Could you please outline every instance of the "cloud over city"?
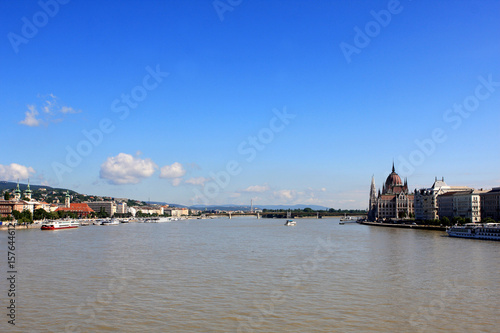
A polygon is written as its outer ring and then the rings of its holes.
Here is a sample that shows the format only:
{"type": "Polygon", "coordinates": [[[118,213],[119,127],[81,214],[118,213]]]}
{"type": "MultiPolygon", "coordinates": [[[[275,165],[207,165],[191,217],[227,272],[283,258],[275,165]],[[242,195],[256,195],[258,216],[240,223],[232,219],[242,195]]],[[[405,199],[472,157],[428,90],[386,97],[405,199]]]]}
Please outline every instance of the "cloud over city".
{"type": "Polygon", "coordinates": [[[204,186],[205,183],[211,180],[209,179],[211,178],[199,177],[194,177],[196,178],[191,178],[186,180],[185,183],[189,184],[194,185],[204,186]]]}
{"type": "Polygon", "coordinates": [[[108,157],[106,161],[101,165],[100,172],[100,177],[103,179],[107,179],[109,183],[117,185],[126,184],[138,184],[142,179],[150,177],[156,170],[158,167],[150,158],[142,159],[125,153],[121,153],[113,157],[108,157]]]}
{"type": "Polygon", "coordinates": [[[265,185],[254,185],[250,186],[241,192],[254,193],[260,193],[265,192],[270,190],[270,188],[268,184],[263,184],[265,185]]]}
{"type": "Polygon", "coordinates": [[[24,180],[28,179],[31,175],[35,173],[35,170],[31,167],[27,167],[16,163],[12,163],[9,165],[0,165],[0,179],[5,181],[14,180],[21,179],[19,180],[24,180]]]}
{"type": "Polygon", "coordinates": [[[38,95],[38,97],[41,101],[41,106],[39,107],[35,104],[31,104],[27,105],[27,111],[25,111],[25,118],[18,123],[30,127],[36,127],[42,125],[47,125],[50,123],[62,122],[64,115],[80,113],[81,111],[66,105],[61,105],[58,97],[53,94],[47,95],[38,95]]]}
{"type": "Polygon", "coordinates": [[[178,162],[174,162],[173,164],[163,166],[160,170],[160,178],[165,178],[170,179],[171,182],[173,186],[179,186],[182,182],[182,178],[186,173],[186,171],[182,164],[178,162]]]}
{"type": "Polygon", "coordinates": [[[160,173],[160,178],[177,178],[181,177],[185,175],[186,171],[180,162],[176,162],[171,165],[167,165],[162,167],[160,173]]]}

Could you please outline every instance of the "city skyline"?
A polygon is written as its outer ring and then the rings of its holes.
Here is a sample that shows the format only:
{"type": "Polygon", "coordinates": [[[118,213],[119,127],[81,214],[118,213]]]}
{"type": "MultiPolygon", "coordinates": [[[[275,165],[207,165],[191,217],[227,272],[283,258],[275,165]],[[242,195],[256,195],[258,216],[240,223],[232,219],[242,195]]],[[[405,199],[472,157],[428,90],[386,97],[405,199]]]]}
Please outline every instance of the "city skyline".
{"type": "Polygon", "coordinates": [[[449,185],[488,189],[500,186],[499,164],[500,120],[500,43],[499,2],[374,1],[369,3],[327,2],[212,1],[179,3],[158,1],[110,3],[45,0],[38,2],[1,2],[3,20],[1,50],[4,65],[0,76],[1,100],[5,144],[1,147],[0,180],[13,181],[30,179],[31,183],[72,189],[80,193],[175,203],[184,205],[207,204],[307,204],[349,209],[367,209],[371,177],[379,189],[395,163],[396,172],[407,179],[410,190],[430,187],[436,177],[443,177],[449,185]]]}

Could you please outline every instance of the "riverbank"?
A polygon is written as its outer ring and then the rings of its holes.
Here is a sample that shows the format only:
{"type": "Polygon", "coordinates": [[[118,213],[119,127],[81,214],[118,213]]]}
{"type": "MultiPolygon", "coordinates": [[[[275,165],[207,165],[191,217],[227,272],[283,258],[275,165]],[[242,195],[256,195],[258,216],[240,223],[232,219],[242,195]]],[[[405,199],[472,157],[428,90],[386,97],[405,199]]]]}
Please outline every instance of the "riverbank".
{"type": "Polygon", "coordinates": [[[425,230],[446,231],[446,227],[442,226],[426,225],[402,224],[384,223],[372,222],[365,221],[361,222],[357,222],[365,225],[377,226],[382,227],[403,228],[418,229],[425,230]]]}
{"type": "MultiPolygon", "coordinates": [[[[20,224],[21,225],[16,224],[15,227],[16,230],[25,229],[39,229],[41,228],[41,224],[37,223],[32,223],[34,224],[28,224],[24,225],[20,224]]],[[[1,225],[0,226],[0,231],[3,230],[8,230],[8,226],[7,224],[3,224],[1,225]]]]}

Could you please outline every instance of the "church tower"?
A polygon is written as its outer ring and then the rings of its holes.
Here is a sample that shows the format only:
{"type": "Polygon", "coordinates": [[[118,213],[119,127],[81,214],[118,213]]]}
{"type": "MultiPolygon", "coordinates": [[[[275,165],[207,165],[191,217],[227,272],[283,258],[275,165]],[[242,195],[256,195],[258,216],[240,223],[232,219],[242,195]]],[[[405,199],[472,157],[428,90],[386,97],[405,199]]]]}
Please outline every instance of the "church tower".
{"type": "Polygon", "coordinates": [[[371,186],[370,188],[370,192],[369,207],[368,218],[370,221],[374,221],[376,217],[377,198],[376,191],[374,176],[372,176],[371,186]]]}
{"type": "Polygon", "coordinates": [[[65,203],[65,207],[70,208],[70,198],[69,191],[66,192],[65,203]]]}
{"type": "Polygon", "coordinates": [[[30,189],[29,180],[28,178],[28,183],[27,188],[24,193],[24,195],[27,199],[28,197],[28,201],[31,201],[32,195],[32,191],[30,189]]]}
{"type": "Polygon", "coordinates": [[[21,192],[19,188],[19,181],[18,179],[17,187],[15,191],[14,192],[14,198],[17,202],[18,201],[21,199],[21,192]]]}

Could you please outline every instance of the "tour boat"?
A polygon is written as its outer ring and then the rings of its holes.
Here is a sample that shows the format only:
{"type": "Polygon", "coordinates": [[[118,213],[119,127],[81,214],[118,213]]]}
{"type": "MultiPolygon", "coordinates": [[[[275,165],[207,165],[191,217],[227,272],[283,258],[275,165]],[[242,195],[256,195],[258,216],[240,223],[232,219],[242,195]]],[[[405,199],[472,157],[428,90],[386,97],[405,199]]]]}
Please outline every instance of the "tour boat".
{"type": "Polygon", "coordinates": [[[344,217],[339,220],[341,221],[354,221],[354,220],[351,216],[347,216],[346,213],[344,217]]]}
{"type": "Polygon", "coordinates": [[[490,223],[482,224],[468,223],[467,225],[461,226],[456,225],[448,228],[446,231],[450,237],[456,237],[477,239],[490,240],[500,240],[500,223],[490,223]]]}
{"type": "Polygon", "coordinates": [[[101,225],[106,225],[104,226],[113,225],[119,225],[119,221],[116,219],[112,219],[110,220],[106,220],[102,222],[101,221],[101,225]]]}
{"type": "Polygon", "coordinates": [[[66,229],[75,228],[79,227],[79,223],[77,221],[71,220],[53,220],[42,223],[41,230],[53,230],[66,229]]]}
{"type": "Polygon", "coordinates": [[[292,220],[287,220],[284,225],[287,226],[295,226],[296,224],[296,222],[292,220]]]}

